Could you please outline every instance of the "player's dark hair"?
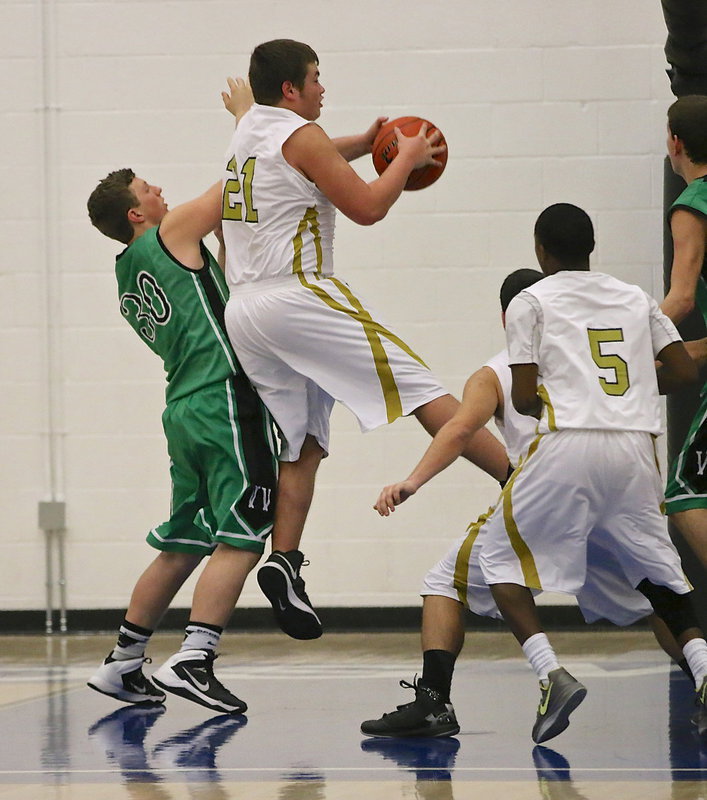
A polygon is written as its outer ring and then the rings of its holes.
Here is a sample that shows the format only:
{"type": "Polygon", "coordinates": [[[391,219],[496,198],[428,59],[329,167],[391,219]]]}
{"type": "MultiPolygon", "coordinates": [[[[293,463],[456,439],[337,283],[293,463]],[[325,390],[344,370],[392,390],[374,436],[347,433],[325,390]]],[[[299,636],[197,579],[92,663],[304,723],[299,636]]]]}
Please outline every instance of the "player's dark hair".
{"type": "Polygon", "coordinates": [[[697,95],[684,95],[674,102],[668,109],[668,125],[671,133],[680,139],[689,158],[694,164],[707,164],[707,96],[697,95]]]}
{"type": "Polygon", "coordinates": [[[276,105],[282,98],[282,84],[288,80],[299,89],[303,88],[309,65],[320,63],[317,54],[309,45],[289,39],[279,39],[260,44],[254,50],[251,56],[249,70],[249,79],[255,102],[265,105],[276,105]]]}
{"type": "Polygon", "coordinates": [[[517,294],[545,277],[541,271],[525,268],[521,268],[509,274],[504,280],[500,289],[500,301],[502,312],[506,311],[511,301],[517,294]]]}
{"type": "Polygon", "coordinates": [[[127,245],[134,237],[134,230],[127,217],[127,212],[140,204],[130,186],[136,174],[130,168],[124,168],[109,173],[92,192],[87,203],[88,213],[92,224],[103,234],[127,245]]]}
{"type": "Polygon", "coordinates": [[[543,211],[536,221],[534,231],[536,238],[548,254],[555,257],[566,269],[586,269],[589,257],[595,246],[593,225],[587,213],[577,206],[567,203],[559,203],[550,206],[543,211]]]}

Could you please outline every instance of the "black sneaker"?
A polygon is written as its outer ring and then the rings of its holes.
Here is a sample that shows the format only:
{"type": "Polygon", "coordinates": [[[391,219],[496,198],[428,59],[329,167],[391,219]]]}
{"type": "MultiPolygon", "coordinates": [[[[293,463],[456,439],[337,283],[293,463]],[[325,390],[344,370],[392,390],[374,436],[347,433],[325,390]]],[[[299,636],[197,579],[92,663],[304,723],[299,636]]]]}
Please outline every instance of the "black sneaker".
{"type": "Polygon", "coordinates": [[[241,714],[247,710],[247,705],[224,687],[213,674],[213,663],[217,655],[209,651],[195,649],[181,651],[170,657],[152,676],[153,681],[164,690],[176,694],[213,710],[233,714],[241,714]]]}
{"type": "Polygon", "coordinates": [[[568,727],[570,714],[576,709],[586,696],[587,692],[586,688],[563,668],[561,667],[549,672],[547,683],[540,683],[541,698],[537,713],[536,721],[532,731],[532,739],[537,745],[558,735],[568,727]]]}
{"type": "Polygon", "coordinates": [[[279,627],[287,634],[293,638],[302,640],[319,638],[322,634],[322,625],[306,594],[304,581],[299,574],[303,564],[308,564],[299,550],[283,552],[274,551],[257,572],[257,580],[261,589],[271,604],[279,627]]]}
{"type": "Polygon", "coordinates": [[[125,660],[116,660],[109,655],[87,683],[90,688],[121,701],[134,704],[152,704],[165,702],[165,694],[154,686],[146,677],[142,671],[142,666],[145,662],[150,663],[149,659],[141,657],[125,660]]]}
{"type": "Polygon", "coordinates": [[[439,693],[415,681],[411,683],[401,679],[400,686],[415,689],[415,701],[398,706],[396,711],[384,714],[380,719],[363,721],[360,732],[368,736],[393,738],[400,737],[452,737],[460,731],[452,704],[444,701],[439,693]]]}

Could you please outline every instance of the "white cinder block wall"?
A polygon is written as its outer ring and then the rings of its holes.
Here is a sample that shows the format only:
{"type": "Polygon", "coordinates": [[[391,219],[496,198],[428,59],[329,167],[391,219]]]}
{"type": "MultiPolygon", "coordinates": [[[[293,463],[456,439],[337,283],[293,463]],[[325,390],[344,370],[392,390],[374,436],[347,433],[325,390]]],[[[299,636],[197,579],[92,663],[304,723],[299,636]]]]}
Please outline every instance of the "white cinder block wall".
{"type": "MultiPolygon", "coordinates": [[[[143,177],[162,186],[171,205],[187,200],[218,178],[231,123],[219,100],[226,76],[246,73],[250,50],[261,41],[282,36],[306,40],[318,51],[326,94],[321,124],[332,136],[362,130],[379,114],[428,116],[446,132],[450,158],[445,176],[432,188],[403,196],[385,221],[362,229],[340,217],[336,246],[337,271],[378,307],[457,395],[469,374],[503,345],[497,297],[500,280],[513,268],[534,265],[531,226],[542,207],[557,201],[575,202],[590,211],[599,233],[595,264],[656,294],[661,292],[661,214],[665,111],[672,98],[664,71],[664,25],[658,0],[450,0],[434,9],[418,0],[360,1],[318,0],[296,6],[274,0],[138,0],[2,0],[0,7],[0,233],[0,431],[2,499],[0,609],[44,608],[44,542],[37,523],[38,500],[65,500],[68,608],[122,608],[136,577],[153,555],[143,536],[168,513],[167,457],[160,425],[164,385],[160,364],[123,321],[118,311],[112,265],[119,248],[89,227],[84,201],[98,180],[112,169],[130,165],[143,177]]],[[[331,458],[324,462],[303,548],[312,562],[306,573],[311,595],[320,606],[414,605],[422,574],[498,492],[495,482],[463,462],[455,465],[386,520],[370,509],[381,485],[405,477],[429,439],[411,419],[363,436],[346,410],[334,414],[331,458]]],[[[244,605],[264,604],[253,580],[242,597],[244,605]]],[[[178,605],[189,606],[191,583],[178,595],[178,605]]],[[[367,158],[357,168],[369,179],[374,173],[367,158]]]]}

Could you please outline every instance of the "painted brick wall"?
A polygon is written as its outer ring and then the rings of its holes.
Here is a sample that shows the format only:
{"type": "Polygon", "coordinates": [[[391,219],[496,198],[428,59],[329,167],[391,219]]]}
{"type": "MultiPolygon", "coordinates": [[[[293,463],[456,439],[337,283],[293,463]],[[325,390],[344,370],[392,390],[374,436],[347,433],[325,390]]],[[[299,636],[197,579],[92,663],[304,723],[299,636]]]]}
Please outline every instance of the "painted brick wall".
{"type": "MultiPolygon", "coordinates": [[[[125,605],[134,580],[153,555],[142,538],[168,511],[167,459],[160,426],[163,395],[162,366],[120,318],[111,264],[119,248],[89,227],[84,205],[90,191],[109,170],[126,165],[162,187],[171,205],[189,199],[217,178],[231,125],[218,96],[227,75],[245,74],[249,52],[259,41],[285,36],[308,41],[319,52],[326,97],[321,123],[332,136],[362,130],[378,115],[420,114],[434,120],[446,133],[451,159],[442,181],[424,192],[405,194],[382,223],[365,229],[340,218],[336,254],[337,268],[423,356],[453,393],[459,394],[468,375],[503,345],[496,292],[507,271],[534,264],[531,231],[536,214],[550,202],[571,201],[588,209],[597,225],[598,245],[594,265],[660,293],[662,165],[665,109],[671,100],[662,50],[665,33],[659,2],[600,0],[450,0],[433,11],[422,2],[313,0],[293,13],[292,3],[203,0],[55,0],[54,4],[5,0],[0,5],[0,238],[0,450],[2,455],[0,609],[44,607],[44,543],[37,525],[37,505],[55,486],[66,501],[69,608],[119,607],[125,605]]],[[[370,509],[380,487],[405,476],[427,446],[428,438],[411,419],[362,437],[347,411],[334,411],[331,457],[323,463],[303,549],[312,562],[305,575],[318,605],[415,604],[422,575],[466,525],[496,497],[496,483],[464,463],[456,464],[385,521],[370,509]]],[[[263,604],[253,580],[242,597],[245,605],[263,604]]],[[[367,158],[357,167],[368,179],[375,175],[367,158]]],[[[188,606],[191,583],[177,599],[188,606]]]]}

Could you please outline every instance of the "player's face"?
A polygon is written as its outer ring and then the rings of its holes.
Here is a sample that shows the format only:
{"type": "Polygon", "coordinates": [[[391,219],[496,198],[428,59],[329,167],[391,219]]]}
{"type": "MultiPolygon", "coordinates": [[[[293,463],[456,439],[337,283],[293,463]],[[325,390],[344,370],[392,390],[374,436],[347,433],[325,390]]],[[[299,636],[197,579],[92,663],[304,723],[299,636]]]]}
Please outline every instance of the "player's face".
{"type": "Polygon", "coordinates": [[[131,183],[131,188],[138,201],[138,208],[145,218],[146,221],[155,225],[161,222],[168,210],[168,206],[162,197],[162,191],[161,187],[150,184],[142,178],[136,177],[131,183]]]}
{"type": "Polygon", "coordinates": [[[303,87],[299,92],[299,107],[296,112],[306,119],[312,121],[316,120],[320,115],[323,102],[323,95],[325,90],[319,81],[320,75],[319,69],[317,64],[310,64],[306,76],[303,87]]]}

